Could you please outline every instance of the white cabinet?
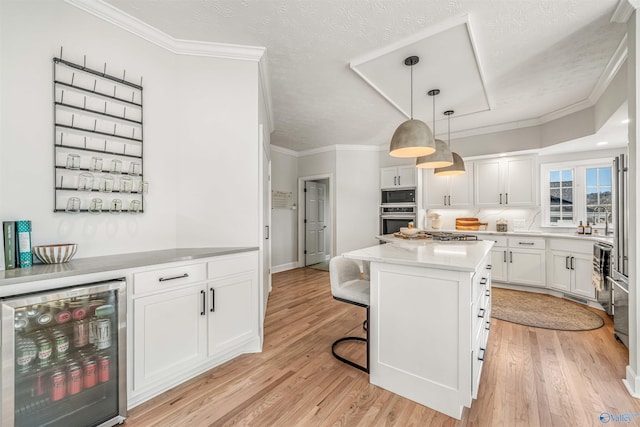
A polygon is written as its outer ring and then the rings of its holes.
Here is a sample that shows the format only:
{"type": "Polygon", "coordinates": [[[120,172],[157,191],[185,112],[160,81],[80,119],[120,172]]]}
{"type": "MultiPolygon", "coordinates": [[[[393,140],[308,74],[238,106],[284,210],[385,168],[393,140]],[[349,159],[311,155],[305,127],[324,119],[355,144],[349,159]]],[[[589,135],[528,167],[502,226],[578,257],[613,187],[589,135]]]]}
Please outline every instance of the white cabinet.
{"type": "Polygon", "coordinates": [[[400,166],[394,167],[381,168],[380,175],[380,189],[390,188],[417,187],[417,168],[414,166],[400,166]]]}
{"type": "Polygon", "coordinates": [[[474,181],[475,205],[479,207],[532,206],[536,204],[536,174],[537,162],[534,156],[520,156],[509,158],[502,158],[476,161],[474,167],[474,181]]]}
{"type": "Polygon", "coordinates": [[[541,238],[511,237],[507,238],[503,236],[484,235],[478,236],[484,240],[494,240],[495,244],[491,251],[492,281],[546,287],[545,274],[545,240],[541,238]]]}
{"type": "Polygon", "coordinates": [[[258,251],[202,259],[197,262],[175,264],[169,267],[157,266],[133,274],[133,291],[131,301],[133,316],[132,330],[133,360],[129,405],[133,406],[158,394],[182,382],[187,379],[238,355],[260,349],[259,316],[259,266],[258,251]]]}
{"type": "Polygon", "coordinates": [[[557,239],[550,240],[549,263],[550,267],[548,277],[549,286],[556,289],[578,296],[587,298],[593,300],[596,298],[591,276],[593,267],[592,254],[592,242],[574,242],[557,239]]]}
{"type": "Polygon", "coordinates": [[[424,192],[425,208],[455,207],[460,208],[473,206],[473,162],[466,162],[465,165],[466,170],[465,174],[449,176],[437,176],[433,173],[433,169],[423,169],[424,192]]]}

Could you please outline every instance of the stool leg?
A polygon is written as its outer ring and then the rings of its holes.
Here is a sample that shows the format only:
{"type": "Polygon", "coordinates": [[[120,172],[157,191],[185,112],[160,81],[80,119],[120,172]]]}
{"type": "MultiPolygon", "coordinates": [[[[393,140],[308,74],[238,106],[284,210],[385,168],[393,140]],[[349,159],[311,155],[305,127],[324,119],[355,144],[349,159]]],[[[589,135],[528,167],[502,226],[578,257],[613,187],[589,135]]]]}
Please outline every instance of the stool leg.
{"type": "Polygon", "coordinates": [[[366,307],[366,315],[367,317],[362,326],[367,325],[365,329],[366,333],[366,338],[358,337],[344,337],[337,340],[332,344],[332,353],[334,357],[340,361],[358,369],[364,372],[369,373],[370,354],[369,353],[370,348],[369,345],[369,330],[368,326],[369,316],[369,307],[366,307]],[[341,356],[336,353],[335,348],[338,344],[347,341],[360,341],[366,343],[366,366],[363,366],[341,356]]]}

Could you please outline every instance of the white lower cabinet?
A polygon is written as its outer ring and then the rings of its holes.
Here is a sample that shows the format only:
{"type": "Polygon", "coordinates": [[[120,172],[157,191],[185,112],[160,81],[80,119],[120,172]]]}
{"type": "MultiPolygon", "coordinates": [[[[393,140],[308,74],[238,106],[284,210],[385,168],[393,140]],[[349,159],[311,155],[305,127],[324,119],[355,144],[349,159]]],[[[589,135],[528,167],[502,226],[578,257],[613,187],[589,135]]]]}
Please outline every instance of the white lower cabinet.
{"type": "Polygon", "coordinates": [[[166,268],[157,265],[155,269],[133,274],[133,294],[131,300],[133,322],[132,327],[133,363],[131,376],[134,383],[129,385],[129,407],[134,406],[188,379],[240,354],[260,350],[258,292],[258,252],[248,252],[205,259],[189,264],[184,263],[166,268]]]}
{"type": "Polygon", "coordinates": [[[510,237],[491,235],[480,235],[479,238],[483,240],[493,240],[495,243],[491,251],[492,281],[542,287],[546,286],[545,267],[545,240],[541,238],[510,237]]]}
{"type": "Polygon", "coordinates": [[[595,300],[595,289],[592,284],[592,272],[593,268],[592,251],[593,242],[569,242],[553,238],[550,242],[551,250],[549,256],[549,261],[550,267],[548,277],[549,287],[577,296],[595,300]]]}

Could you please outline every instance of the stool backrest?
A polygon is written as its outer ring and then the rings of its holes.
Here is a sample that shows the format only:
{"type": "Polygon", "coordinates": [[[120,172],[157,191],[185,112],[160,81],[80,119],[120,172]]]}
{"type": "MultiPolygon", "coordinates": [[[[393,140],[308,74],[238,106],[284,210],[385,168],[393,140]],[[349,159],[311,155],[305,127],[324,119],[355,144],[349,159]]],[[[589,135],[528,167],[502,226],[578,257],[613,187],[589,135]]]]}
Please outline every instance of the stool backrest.
{"type": "Polygon", "coordinates": [[[353,260],[345,258],[341,256],[336,256],[330,260],[329,270],[330,272],[330,279],[332,292],[335,296],[336,291],[338,290],[347,282],[360,279],[360,269],[357,263],[353,260]]]}

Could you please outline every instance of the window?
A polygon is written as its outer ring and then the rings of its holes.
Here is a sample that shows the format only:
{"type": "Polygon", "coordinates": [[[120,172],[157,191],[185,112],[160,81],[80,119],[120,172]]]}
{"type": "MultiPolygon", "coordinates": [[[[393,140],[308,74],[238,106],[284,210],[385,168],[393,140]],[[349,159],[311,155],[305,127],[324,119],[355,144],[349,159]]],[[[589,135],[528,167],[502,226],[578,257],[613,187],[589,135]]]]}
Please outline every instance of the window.
{"type": "Polygon", "coordinates": [[[541,164],[542,194],[542,207],[544,219],[543,225],[572,227],[577,225],[581,220],[585,225],[587,220],[592,224],[604,226],[606,220],[611,221],[612,197],[612,168],[610,164],[612,160],[606,159],[600,159],[568,164],[564,163],[548,164],[541,164]]]}

